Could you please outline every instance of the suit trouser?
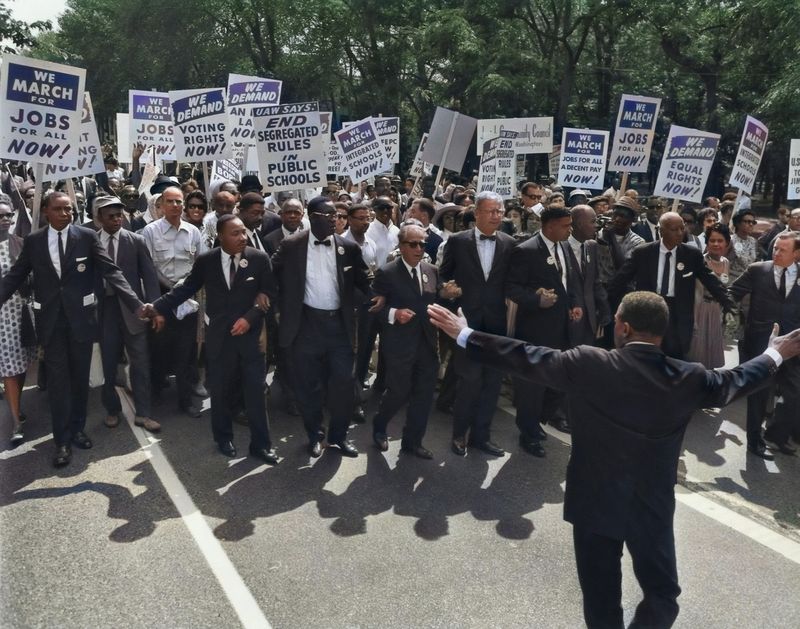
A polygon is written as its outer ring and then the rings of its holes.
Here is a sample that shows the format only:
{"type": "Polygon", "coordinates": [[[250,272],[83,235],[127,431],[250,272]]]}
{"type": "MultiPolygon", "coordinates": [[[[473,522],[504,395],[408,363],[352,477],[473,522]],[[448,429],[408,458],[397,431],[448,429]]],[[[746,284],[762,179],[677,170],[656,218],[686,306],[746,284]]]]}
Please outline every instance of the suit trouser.
{"type": "Polygon", "coordinates": [[[544,423],[554,420],[565,400],[565,393],[551,389],[521,378],[514,378],[516,410],[516,424],[523,439],[529,441],[540,441],[538,423],[544,423]]]}
{"type": "Polygon", "coordinates": [[[102,403],[109,415],[118,415],[121,411],[121,402],[116,390],[116,374],[123,344],[128,354],[131,384],[136,416],[151,417],[151,394],[149,349],[146,331],[134,334],[129,331],[122,315],[118,298],[114,295],[104,297],[103,312],[101,323],[101,337],[100,341],[104,376],[104,384],[102,388],[102,403]]]}
{"type": "Polygon", "coordinates": [[[44,360],[47,376],[47,390],[50,407],[55,446],[68,445],[71,436],[85,428],[89,385],[89,376],[93,343],[89,340],[77,340],[63,310],[58,317],[50,340],[44,347],[44,360]]]}
{"type": "Polygon", "coordinates": [[[662,342],[662,349],[667,356],[683,360],[685,353],[681,342],[675,302],[675,298],[667,297],[665,299],[668,305],[669,311],[669,320],[667,330],[662,342]]]}
{"type": "Polygon", "coordinates": [[[265,399],[265,389],[266,366],[265,357],[258,347],[258,334],[248,334],[237,337],[229,336],[223,343],[220,351],[212,355],[206,344],[208,382],[210,391],[212,435],[216,443],[233,440],[232,421],[235,407],[243,400],[251,436],[250,447],[270,449],[271,443],[265,399]]]}
{"type": "Polygon", "coordinates": [[[785,362],[776,376],[776,384],[781,400],[776,400],[773,416],[773,421],[765,431],[765,435],[769,440],[779,444],[786,444],[790,437],[794,435],[800,427],[800,358],[796,357],[785,362]]]}
{"type": "Polygon", "coordinates": [[[573,538],[578,576],[583,595],[584,618],[589,629],[617,629],[623,627],[623,612],[621,604],[621,562],[623,543],[628,547],[636,577],[643,592],[643,598],[637,607],[634,618],[628,627],[655,629],[672,627],[679,610],[677,599],[681,591],[678,583],[672,519],[666,522],[658,520],[646,506],[634,501],[632,508],[637,516],[632,518],[624,541],[597,534],[579,525],[573,525],[573,538]]]}
{"type": "Polygon", "coordinates": [[[411,446],[420,446],[426,430],[434,394],[438,364],[436,353],[421,332],[417,344],[409,343],[402,347],[386,348],[386,358],[387,368],[390,375],[386,382],[386,388],[382,395],[374,421],[373,429],[375,433],[386,433],[388,423],[407,401],[406,422],[403,431],[403,441],[411,446]]]}
{"type": "Polygon", "coordinates": [[[328,434],[328,442],[333,443],[342,441],[346,438],[350,420],[353,418],[355,406],[354,353],[340,310],[328,311],[312,309],[304,306],[300,328],[291,348],[291,360],[298,403],[310,441],[321,441],[325,435],[323,427],[323,397],[327,390],[327,402],[331,417],[328,434]],[[327,389],[324,381],[327,377],[327,389]]]}
{"type": "Polygon", "coordinates": [[[455,368],[458,379],[454,409],[453,438],[463,438],[470,429],[470,442],[480,444],[489,440],[491,422],[495,412],[502,381],[502,372],[471,360],[464,349],[457,347],[454,351],[455,368]]]}
{"type": "MultiPolygon", "coordinates": [[[[357,348],[355,377],[358,384],[363,383],[366,379],[370,361],[380,327],[380,320],[378,316],[368,312],[371,304],[363,304],[358,308],[357,329],[357,348]]],[[[375,385],[377,389],[386,384],[385,363],[382,353],[382,347],[379,343],[378,350],[375,385]]]]}
{"type": "Polygon", "coordinates": [[[197,329],[197,313],[190,314],[179,321],[171,311],[165,316],[166,322],[161,332],[152,335],[152,369],[153,381],[159,385],[168,376],[170,365],[173,369],[176,377],[176,383],[179,406],[187,406],[191,403],[192,381],[192,375],[195,370],[197,329]]]}

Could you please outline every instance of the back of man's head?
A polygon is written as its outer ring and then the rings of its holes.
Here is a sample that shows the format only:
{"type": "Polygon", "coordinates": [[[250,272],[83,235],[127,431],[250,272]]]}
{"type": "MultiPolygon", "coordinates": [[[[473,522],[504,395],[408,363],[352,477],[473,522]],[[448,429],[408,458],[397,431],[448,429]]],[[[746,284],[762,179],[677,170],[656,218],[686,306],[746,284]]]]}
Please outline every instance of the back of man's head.
{"type": "Polygon", "coordinates": [[[630,326],[633,332],[640,335],[663,338],[669,322],[669,311],[665,300],[658,294],[647,291],[635,291],[625,295],[621,302],[617,312],[620,320],[630,326]]]}

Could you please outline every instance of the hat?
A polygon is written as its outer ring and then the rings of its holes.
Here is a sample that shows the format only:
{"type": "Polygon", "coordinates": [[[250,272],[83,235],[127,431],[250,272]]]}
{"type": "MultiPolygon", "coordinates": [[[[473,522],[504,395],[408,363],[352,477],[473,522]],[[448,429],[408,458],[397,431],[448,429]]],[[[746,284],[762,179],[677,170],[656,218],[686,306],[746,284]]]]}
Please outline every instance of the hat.
{"type": "Polygon", "coordinates": [[[94,199],[93,206],[93,210],[96,216],[102,208],[113,207],[125,208],[125,206],[119,198],[115,196],[107,195],[105,196],[99,196],[94,199]]]}
{"type": "Polygon", "coordinates": [[[589,197],[589,193],[581,189],[574,189],[569,195],[569,199],[571,199],[576,196],[583,196],[587,198],[589,197]]]}
{"type": "Polygon", "coordinates": [[[623,196],[613,202],[613,210],[624,209],[634,216],[639,212],[640,206],[638,202],[631,198],[626,196],[623,196]]]}
{"type": "Polygon", "coordinates": [[[242,177],[241,182],[239,186],[239,192],[242,194],[252,191],[261,192],[262,190],[262,185],[257,175],[246,175],[242,177]]]}
{"type": "Polygon", "coordinates": [[[165,189],[175,186],[179,186],[176,180],[165,175],[162,174],[157,176],[154,182],[149,191],[151,195],[163,193],[165,189]]]}
{"type": "Polygon", "coordinates": [[[588,205],[592,206],[592,207],[599,202],[603,201],[608,202],[608,198],[606,196],[602,195],[598,195],[598,196],[593,197],[587,201],[588,205]]]}
{"type": "Polygon", "coordinates": [[[436,212],[431,222],[435,225],[440,229],[444,229],[442,223],[444,216],[451,213],[453,214],[457,214],[463,210],[464,208],[455,204],[452,203],[441,206],[436,212]]]}

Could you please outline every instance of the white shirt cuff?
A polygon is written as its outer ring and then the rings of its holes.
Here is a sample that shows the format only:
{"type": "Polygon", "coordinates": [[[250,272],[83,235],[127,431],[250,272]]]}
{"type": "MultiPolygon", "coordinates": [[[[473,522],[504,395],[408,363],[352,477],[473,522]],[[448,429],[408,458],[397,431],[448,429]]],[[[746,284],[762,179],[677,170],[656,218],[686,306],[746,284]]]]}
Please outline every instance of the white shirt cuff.
{"type": "Polygon", "coordinates": [[[468,327],[466,327],[461,330],[456,340],[458,346],[462,348],[466,348],[467,342],[469,337],[474,330],[468,327]]]}
{"type": "Polygon", "coordinates": [[[395,316],[397,309],[395,308],[390,308],[388,312],[388,323],[392,326],[395,322],[395,316]]]}
{"type": "Polygon", "coordinates": [[[780,367],[783,361],[783,358],[779,352],[773,348],[769,347],[765,349],[764,354],[772,358],[776,364],[777,367],[780,367]]]}

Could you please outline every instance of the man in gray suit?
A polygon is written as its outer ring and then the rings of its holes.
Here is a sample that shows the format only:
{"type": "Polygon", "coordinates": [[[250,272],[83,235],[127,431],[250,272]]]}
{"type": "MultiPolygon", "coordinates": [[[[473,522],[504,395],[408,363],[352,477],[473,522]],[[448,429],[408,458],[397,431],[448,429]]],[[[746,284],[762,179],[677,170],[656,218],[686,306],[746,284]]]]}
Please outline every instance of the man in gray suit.
{"type": "MultiPolygon", "coordinates": [[[[101,334],[100,339],[104,378],[102,401],[107,413],[104,423],[110,428],[118,426],[121,404],[115,387],[117,367],[123,346],[127,353],[130,367],[131,385],[135,408],[135,424],[153,432],[160,430],[160,424],[151,417],[150,359],[146,329],[147,324],[121,305],[120,299],[110,287],[104,286],[97,291],[104,297],[100,300],[98,311],[101,334]]],[[[105,196],[94,199],[94,219],[101,228],[98,234],[101,243],[109,257],[115,262],[137,296],[144,302],[152,302],[160,296],[157,274],[143,237],[122,228],[124,206],[117,197],[105,196]]],[[[163,327],[164,317],[153,319],[152,326],[157,332],[163,327]]]]}

